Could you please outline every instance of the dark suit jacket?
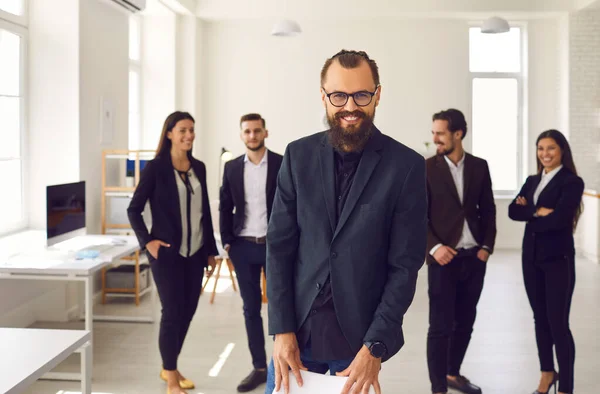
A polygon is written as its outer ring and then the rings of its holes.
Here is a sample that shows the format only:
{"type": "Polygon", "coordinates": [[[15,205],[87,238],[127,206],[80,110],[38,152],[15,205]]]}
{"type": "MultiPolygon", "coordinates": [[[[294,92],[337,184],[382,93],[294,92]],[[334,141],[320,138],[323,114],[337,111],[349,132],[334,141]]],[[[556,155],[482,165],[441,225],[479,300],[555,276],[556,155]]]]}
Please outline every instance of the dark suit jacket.
{"type": "Polygon", "coordinates": [[[334,152],[324,131],[288,144],[278,178],[277,188],[267,235],[267,292],[269,300],[269,331],[271,335],[297,331],[306,319],[315,299],[326,280],[330,276],[334,306],[342,332],[353,350],[357,352],[365,341],[382,341],[388,350],[385,360],[397,353],[404,343],[402,328],[403,317],[413,299],[418,271],[423,266],[426,240],[426,195],[424,159],[409,148],[376,130],[365,148],[344,207],[336,227],[334,152]]]}
{"type": "Polygon", "coordinates": [[[535,190],[541,180],[541,174],[533,175],[528,177],[517,197],[522,195],[527,200],[528,206],[516,205],[516,197],[509,207],[509,217],[514,220],[527,222],[524,235],[522,247],[523,259],[540,261],[561,258],[565,256],[572,256],[575,252],[573,233],[573,222],[576,211],[581,203],[584,187],[584,181],[568,169],[563,167],[544,188],[538,199],[537,204],[533,204],[535,190]],[[554,209],[553,213],[543,217],[533,217],[539,207],[554,209]]]}
{"type": "MultiPolygon", "coordinates": [[[[244,168],[244,155],[226,163],[224,168],[223,181],[220,191],[220,226],[221,238],[223,245],[232,243],[242,230],[244,225],[245,217],[244,168]]],[[[266,189],[267,211],[267,218],[269,218],[271,213],[276,187],[277,176],[283,157],[276,153],[267,150],[267,174],[266,189]]]]}
{"type": "Polygon", "coordinates": [[[444,157],[437,155],[426,160],[427,169],[428,213],[429,218],[427,246],[428,263],[436,262],[429,252],[437,243],[456,248],[462,234],[465,218],[473,236],[479,245],[489,247],[491,253],[494,249],[497,230],[496,225],[496,209],[493,194],[490,172],[486,161],[470,154],[465,153],[463,179],[463,203],[461,203],[449,166],[444,157]]]}
{"type": "MultiPolygon", "coordinates": [[[[171,245],[169,248],[161,248],[161,255],[176,256],[179,252],[182,240],[182,236],[180,206],[176,180],[170,155],[164,157],[158,156],[147,163],[141,174],[140,180],[127,210],[130,223],[138,239],[140,245],[143,250],[147,243],[156,239],[163,241],[171,245]],[[141,215],[148,199],[150,203],[152,219],[152,228],[150,233],[141,215]]],[[[219,255],[214,236],[206,183],[206,169],[204,164],[192,157],[191,164],[193,169],[201,184],[202,192],[202,205],[203,209],[202,222],[205,252],[210,256],[219,255]]]]}

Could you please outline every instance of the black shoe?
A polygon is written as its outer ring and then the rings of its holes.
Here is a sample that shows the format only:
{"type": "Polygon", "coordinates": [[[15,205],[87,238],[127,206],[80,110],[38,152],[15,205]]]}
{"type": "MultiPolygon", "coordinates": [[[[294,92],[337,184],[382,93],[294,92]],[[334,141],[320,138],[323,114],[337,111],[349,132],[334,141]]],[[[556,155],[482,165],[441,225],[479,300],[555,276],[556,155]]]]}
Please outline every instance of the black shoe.
{"type": "Polygon", "coordinates": [[[455,379],[447,379],[447,385],[451,388],[466,394],[482,394],[482,389],[477,386],[473,384],[466,377],[458,375],[455,379]]]}
{"type": "Polygon", "coordinates": [[[532,394],[548,394],[554,385],[554,393],[556,394],[557,388],[557,382],[559,378],[559,374],[556,372],[554,372],[554,376],[553,379],[546,392],[541,392],[537,390],[532,394]]]}
{"type": "Polygon", "coordinates": [[[267,370],[260,370],[254,369],[239,385],[237,388],[237,392],[247,392],[251,391],[255,389],[262,384],[265,384],[267,380],[267,370]]]}

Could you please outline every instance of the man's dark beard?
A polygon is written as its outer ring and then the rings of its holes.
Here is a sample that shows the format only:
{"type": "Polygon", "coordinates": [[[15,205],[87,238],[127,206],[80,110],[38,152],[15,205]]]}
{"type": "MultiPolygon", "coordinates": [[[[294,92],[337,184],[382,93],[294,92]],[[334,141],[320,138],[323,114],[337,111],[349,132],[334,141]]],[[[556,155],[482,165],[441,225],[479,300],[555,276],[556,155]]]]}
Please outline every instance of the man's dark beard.
{"type": "Polygon", "coordinates": [[[437,155],[440,156],[447,156],[451,154],[455,149],[454,146],[450,146],[452,147],[447,148],[440,153],[437,152],[437,148],[436,151],[437,155]]]}
{"type": "Polygon", "coordinates": [[[250,147],[247,143],[246,145],[247,149],[248,149],[252,151],[257,151],[261,150],[264,146],[264,140],[260,142],[258,146],[254,147],[250,147]]]}
{"type": "Polygon", "coordinates": [[[337,150],[341,152],[357,152],[363,150],[373,133],[373,125],[374,115],[369,116],[360,111],[341,111],[332,116],[327,113],[327,118],[330,128],[328,133],[330,144],[337,150]],[[358,126],[351,126],[345,129],[341,126],[341,117],[354,116],[362,120],[358,126]]]}

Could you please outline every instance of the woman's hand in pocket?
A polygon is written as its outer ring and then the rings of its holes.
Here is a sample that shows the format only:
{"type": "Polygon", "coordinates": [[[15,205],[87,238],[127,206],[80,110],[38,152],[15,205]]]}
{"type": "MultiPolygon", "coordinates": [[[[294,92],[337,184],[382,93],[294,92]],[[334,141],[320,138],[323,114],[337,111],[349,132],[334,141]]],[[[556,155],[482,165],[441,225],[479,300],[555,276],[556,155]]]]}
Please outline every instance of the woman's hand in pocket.
{"type": "Polygon", "coordinates": [[[158,252],[160,247],[170,247],[170,244],[168,244],[162,241],[158,240],[152,240],[146,244],[146,248],[150,254],[154,259],[158,259],[158,252]]]}

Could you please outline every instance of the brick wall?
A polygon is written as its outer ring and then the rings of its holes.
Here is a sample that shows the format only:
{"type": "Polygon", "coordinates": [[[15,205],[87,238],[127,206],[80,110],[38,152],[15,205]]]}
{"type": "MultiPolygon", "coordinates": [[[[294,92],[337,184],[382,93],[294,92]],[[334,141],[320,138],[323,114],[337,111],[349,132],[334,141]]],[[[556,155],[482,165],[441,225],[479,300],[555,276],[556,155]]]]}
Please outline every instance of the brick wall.
{"type": "Polygon", "coordinates": [[[586,189],[591,189],[600,192],[600,10],[584,10],[571,14],[569,21],[569,52],[570,85],[569,94],[569,117],[570,141],[575,158],[576,166],[586,185],[586,189]]]}

